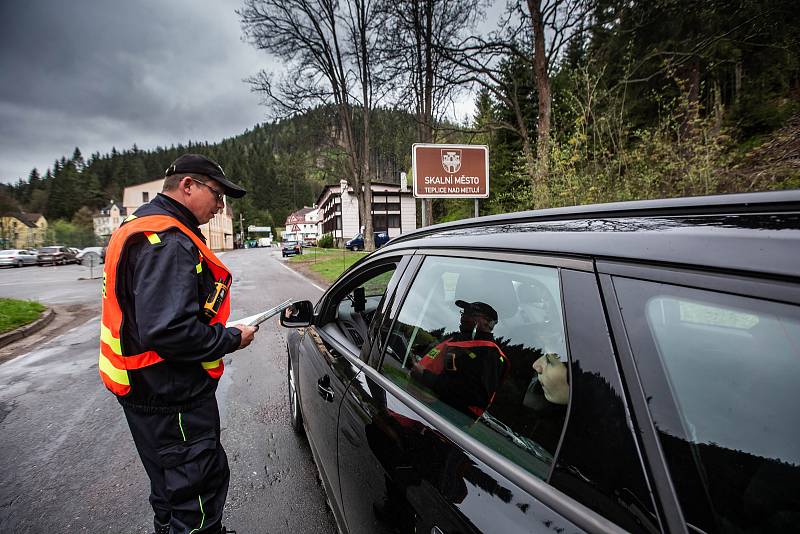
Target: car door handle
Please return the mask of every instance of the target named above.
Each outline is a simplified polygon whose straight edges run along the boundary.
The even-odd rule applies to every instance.
[[[330,379],[328,375],[324,375],[323,377],[318,380],[317,386],[318,392],[322,398],[329,402],[332,402],[334,397],[334,392],[330,385]]]

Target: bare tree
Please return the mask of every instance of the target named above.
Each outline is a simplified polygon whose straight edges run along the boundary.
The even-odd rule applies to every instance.
[[[392,78],[400,82],[394,97],[400,106],[414,113],[417,124],[417,141],[424,143],[434,142],[436,126],[444,116],[457,91],[462,88],[459,79],[463,77],[460,66],[443,54],[443,47],[452,46],[463,39],[463,34],[472,29],[479,14],[484,0],[384,0],[382,11],[388,15],[385,55],[391,67]],[[432,221],[432,204],[430,199],[425,199],[425,204],[430,223]]]
[[[344,165],[355,194],[359,201],[359,215],[365,230],[365,250],[374,250],[374,242],[368,237],[373,235],[371,191],[371,179],[369,170],[370,122],[377,87],[382,80],[374,74],[379,61],[376,50],[380,26],[385,23],[372,0],[351,0],[344,2],[333,0],[245,0],[243,8],[238,11],[245,35],[253,45],[283,60],[289,69],[279,80],[271,73],[262,71],[248,80],[255,90],[265,95],[264,101],[278,118],[304,112],[317,105],[333,105],[336,116],[336,143],[344,152]]]
[[[440,45],[444,55],[469,73],[460,79],[460,83],[476,83],[490,91],[492,95],[514,113],[514,122],[499,122],[494,126],[515,132],[520,138],[536,207],[549,205],[549,161],[552,100],[550,78],[560,55],[572,38],[585,29],[595,0],[515,0],[509,2],[506,12],[499,22],[498,29],[487,36],[472,36],[455,46]],[[521,79],[508,71],[509,64],[522,65],[536,87],[537,111],[535,153],[525,110],[528,95]]]

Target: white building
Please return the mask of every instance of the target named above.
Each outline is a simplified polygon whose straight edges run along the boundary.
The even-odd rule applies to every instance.
[[[284,240],[299,241],[315,241],[320,237],[318,224],[320,211],[316,206],[312,207],[305,207],[292,213],[286,218],[283,236]]]
[[[346,180],[341,180],[339,185],[326,185],[318,197],[320,235],[331,234],[338,245],[360,233],[363,227],[358,211],[358,200],[353,193],[353,189]],[[416,203],[411,191],[396,184],[371,183],[373,231],[386,231],[391,238],[416,229]]]
[[[121,223],[127,215],[127,211],[123,208],[117,205],[112,198],[108,207],[102,208],[99,213],[93,217],[94,233],[105,243],[107,243],[112,233]]]
[[[208,247],[214,250],[228,250],[233,249],[233,230],[232,211],[226,200],[225,206],[221,213],[216,214],[209,223],[199,226],[206,239]],[[159,179],[125,188],[123,196],[123,207],[129,214],[134,212],[136,208],[150,201],[162,190],[164,179]]]

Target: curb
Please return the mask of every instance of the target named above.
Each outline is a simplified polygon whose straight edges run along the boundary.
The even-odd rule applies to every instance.
[[[47,308],[39,318],[33,322],[6,333],[0,335],[0,347],[3,347],[16,341],[30,334],[37,332],[49,324],[53,320],[56,315],[52,308]]]

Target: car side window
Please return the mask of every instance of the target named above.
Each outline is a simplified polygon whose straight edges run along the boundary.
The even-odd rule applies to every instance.
[[[686,522],[706,532],[782,532],[795,530],[800,519],[800,340],[800,307],[720,293],[615,277],[614,284],[651,413]]]
[[[334,312],[333,320],[347,339],[352,342],[356,348],[361,349],[368,337],[369,326],[384,296],[397,267],[397,263],[386,263],[374,267],[361,274],[346,285],[332,302],[331,306]]]
[[[417,399],[476,439],[543,479],[547,478],[562,430],[569,400],[568,361],[561,305],[558,269],[495,261],[430,256],[425,259],[410,288],[388,337],[380,372]]]

